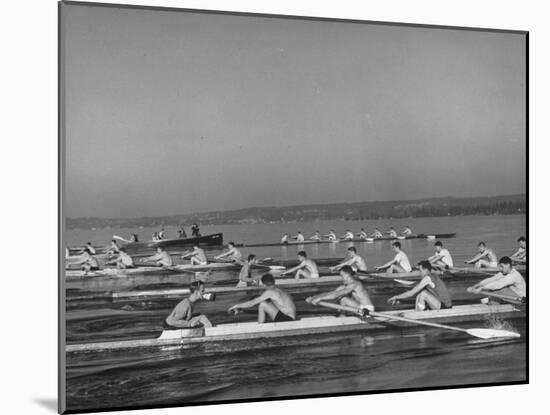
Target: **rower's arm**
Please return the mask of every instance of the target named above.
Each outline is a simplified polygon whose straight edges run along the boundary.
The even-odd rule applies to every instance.
[[[354,287],[350,287],[342,286],[333,291],[315,296],[312,298],[316,301],[331,300],[335,300],[345,296],[348,295],[354,291]]]
[[[240,303],[234,306],[233,308],[240,308],[238,309],[246,308],[250,308],[255,306],[266,300],[270,299],[271,295],[269,291],[267,291],[263,293],[263,294],[256,298],[246,302]]]
[[[412,297],[416,295],[425,288],[429,285],[433,285],[433,283],[429,277],[424,277],[416,286],[409,290],[403,293],[393,297],[393,299],[399,300],[400,299],[404,299]]]
[[[470,263],[474,263],[478,261],[486,256],[487,256],[488,252],[484,252],[477,255],[473,258],[470,260],[466,262]]]
[[[304,267],[304,262],[303,262],[298,265],[284,272],[284,274],[289,274],[298,270]]]
[[[395,262],[395,258],[385,264],[381,266],[377,267],[378,268],[387,268],[394,264]]]
[[[496,290],[501,289],[514,284],[515,282],[515,277],[512,275],[507,275],[503,277],[502,277],[497,280],[491,281],[487,283],[483,284],[483,288],[490,290]]]

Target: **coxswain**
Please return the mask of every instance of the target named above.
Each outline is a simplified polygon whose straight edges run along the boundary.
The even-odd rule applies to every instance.
[[[291,296],[282,289],[275,285],[275,281],[272,275],[268,273],[261,276],[261,282],[265,289],[261,295],[249,301],[237,304],[231,307],[228,311],[237,314],[240,310],[252,308],[258,305],[258,316],[257,321],[261,324],[267,321],[278,322],[286,322],[296,320],[296,306]]]
[[[386,301],[394,306],[402,300],[409,298],[416,297],[415,304],[415,310],[422,311],[427,309],[436,310],[452,307],[452,300],[448,289],[443,281],[436,275],[432,273],[433,269],[431,264],[428,260],[424,260],[417,263],[421,274],[421,280],[411,289],[401,294],[392,297]]]

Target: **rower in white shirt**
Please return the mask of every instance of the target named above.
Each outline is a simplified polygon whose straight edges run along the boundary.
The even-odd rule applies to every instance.
[[[432,265],[436,269],[442,270],[446,269],[453,268],[454,265],[452,257],[448,249],[443,248],[442,242],[438,241],[434,245],[436,251],[434,255],[428,258],[428,260]]]
[[[294,239],[298,242],[303,242],[305,241],[305,237],[303,235],[299,230],[297,234],[297,235],[292,238]]]
[[[287,233],[285,233],[281,239],[281,244],[287,244],[289,240],[289,234]]]
[[[413,233],[410,227],[410,226],[407,225],[405,229],[402,233],[402,235],[408,237],[406,236],[411,236]]]
[[[342,235],[341,239],[346,240],[353,240],[354,238],[354,234],[349,230],[347,230],[343,236]]]
[[[359,239],[366,240],[368,238],[368,234],[367,233],[364,229],[365,228],[361,228],[361,230],[357,235]]]
[[[371,236],[373,238],[382,238],[383,236],[382,232],[378,229],[380,228],[375,228],[375,230]]]
[[[390,227],[390,230],[387,232],[385,233],[387,234],[391,237],[393,238],[397,238],[397,233],[393,227]]]
[[[313,236],[309,238],[310,240],[319,241],[322,239],[321,236],[320,232],[318,231],[317,230]]]
[[[392,247],[396,253],[395,257],[390,261],[383,265],[375,268],[377,270],[382,270],[386,269],[388,273],[410,272],[412,269],[408,258],[406,254],[401,249],[401,243],[397,241],[392,243]]]
[[[522,275],[518,271],[513,268],[512,261],[509,257],[505,256],[498,261],[500,272],[494,276],[483,280],[477,284],[467,289],[468,292],[475,293],[479,293],[482,291],[491,291],[497,294],[522,298],[526,297],[526,283]]]
[[[335,230],[330,230],[330,231],[326,237],[331,241],[336,241],[338,239],[334,231]]]

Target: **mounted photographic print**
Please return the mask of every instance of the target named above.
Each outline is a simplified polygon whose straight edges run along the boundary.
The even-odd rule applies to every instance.
[[[527,145],[528,32],[70,2],[59,3],[60,107],[60,364],[59,411],[72,412],[130,409],[524,383],[528,382]]]

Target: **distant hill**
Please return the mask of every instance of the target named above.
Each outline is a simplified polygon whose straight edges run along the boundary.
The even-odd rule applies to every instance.
[[[268,207],[248,208],[236,210],[186,214],[172,216],[146,217],[126,219],[106,218],[66,218],[66,229],[82,229],[112,227],[127,227],[173,225],[182,224],[188,226],[194,223],[213,224],[264,223],[310,221],[318,219],[331,220],[337,219],[350,220],[384,219],[389,218],[422,217],[473,215],[493,215],[526,214],[526,194],[486,197],[456,198],[452,197],[411,200],[347,203],[291,206],[283,207]]]

